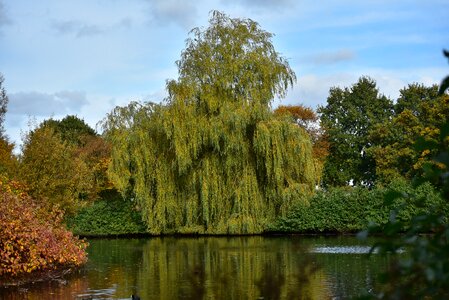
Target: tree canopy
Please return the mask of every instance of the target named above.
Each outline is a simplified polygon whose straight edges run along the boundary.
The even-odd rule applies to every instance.
[[[326,107],[322,106],[318,109],[321,119],[321,124],[328,137],[329,145],[329,155],[325,163],[323,177],[324,185],[343,186],[351,183],[356,184],[372,185],[375,180],[375,162],[368,150],[372,145],[369,139],[369,132],[375,125],[382,122],[392,116],[393,102],[378,92],[375,81],[367,77],[363,77],[350,88],[341,89],[337,87],[331,88]]]
[[[400,95],[394,107],[394,116],[381,123],[376,124],[368,135],[373,145],[369,151],[376,163],[376,174],[380,182],[387,183],[397,177],[404,177],[410,180],[418,175],[422,170],[422,165],[435,155],[434,151],[428,148],[419,150],[415,142],[422,140],[428,143],[437,143],[443,125],[449,112],[449,95],[438,95],[438,86],[426,87],[421,84],[411,84],[400,91]]]
[[[184,99],[181,101],[195,102],[204,113],[213,113],[222,108],[224,103],[233,103],[239,105],[246,103],[254,106],[261,105],[266,108],[277,94],[283,98],[289,86],[296,80],[296,76],[285,59],[276,52],[271,41],[273,35],[261,29],[257,23],[250,19],[233,19],[218,11],[214,11],[209,21],[209,27],[204,30],[195,27],[190,33],[194,36],[186,40],[186,47],[181,54],[181,59],[177,62],[179,77],[177,81],[173,80],[168,81],[167,88],[170,95],[169,100]]]
[[[314,190],[316,182],[310,139],[304,129],[286,121],[274,118],[270,105],[275,96],[282,97],[295,79],[295,75],[286,60],[276,52],[271,41],[272,34],[262,30],[256,22],[248,19],[233,19],[219,12],[213,12],[208,29],[194,29],[178,62],[179,79],[167,81],[168,97],[163,105],[132,103],[126,107],[116,107],[103,122],[106,137],[112,143],[112,162],[109,173],[115,185],[123,192],[135,196],[151,233],[184,232],[213,233],[250,233],[261,232],[266,225]]]
[[[94,129],[93,129],[81,119],[76,116],[69,115],[60,120],[48,119],[43,122],[42,126],[47,126],[52,127],[55,133],[59,134],[62,140],[72,144],[78,146],[85,144],[87,137],[92,137],[97,135]]]
[[[43,203],[49,210],[54,206],[58,206],[66,212],[71,213],[75,212],[80,205],[80,200],[90,189],[92,181],[91,173],[87,165],[80,159],[74,156],[75,147],[62,141],[52,128],[47,126],[41,126],[26,135],[23,142],[23,146],[19,169],[20,174],[19,178],[26,183],[32,196]]]

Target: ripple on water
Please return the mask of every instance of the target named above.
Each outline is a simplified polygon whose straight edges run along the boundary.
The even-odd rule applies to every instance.
[[[113,287],[104,289],[88,289],[83,293],[78,294],[76,295],[76,299],[112,299],[116,292],[116,285],[113,285]]]
[[[320,247],[316,247],[311,250],[312,253],[334,254],[367,254],[370,252],[371,248],[370,246],[336,246],[332,247],[328,246],[324,246]],[[373,252],[376,253],[376,251]]]

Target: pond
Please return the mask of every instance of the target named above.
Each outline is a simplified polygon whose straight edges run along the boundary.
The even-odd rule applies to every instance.
[[[368,242],[362,242],[351,236],[326,237],[322,236],[242,236],[238,237],[167,237],[132,239],[89,239],[89,260],[86,266],[67,278],[20,287],[0,289],[0,299],[131,299],[131,294],[139,295],[142,300],[151,299],[344,299],[361,294],[375,285],[378,273],[387,267],[387,259],[376,254],[368,255],[370,247]]]

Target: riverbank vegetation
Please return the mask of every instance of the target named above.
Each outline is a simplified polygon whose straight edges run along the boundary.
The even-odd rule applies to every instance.
[[[74,215],[66,217],[65,221],[69,230],[81,236],[98,237],[121,236],[128,236],[148,234],[147,229],[140,212],[133,201],[125,201],[117,191],[101,192],[101,198],[93,203],[82,208]]]
[[[385,186],[368,189],[364,187],[338,188],[332,188],[320,191],[310,198],[308,203],[296,206],[286,217],[279,218],[271,228],[272,231],[289,233],[293,232],[300,233],[356,233],[367,228],[371,224],[383,225],[388,223],[392,211],[397,210],[396,219],[400,221],[402,227],[398,230],[403,231],[409,227],[413,216],[434,213],[441,213],[445,220],[449,214],[449,204],[429,182],[414,188],[411,183],[404,180],[396,180]],[[409,195],[405,198],[395,198],[390,202],[386,202],[385,198],[392,193]]]
[[[435,224],[447,227],[448,206],[447,189],[447,138],[444,131],[449,113],[449,95],[437,87],[414,83],[403,88],[398,99],[390,99],[380,93],[373,78],[362,77],[350,87],[331,87],[326,105],[314,109],[300,105],[272,107],[273,99],[283,97],[297,78],[285,58],[275,51],[271,34],[261,29],[257,23],[248,19],[233,19],[220,12],[213,12],[207,29],[194,29],[177,64],[179,78],[167,81],[168,97],[160,103],[134,102],[111,111],[101,123],[103,132],[99,134],[76,116],[68,116],[60,120],[49,119],[32,127],[24,137],[21,153],[16,156],[3,128],[8,99],[0,76],[0,173],[2,177],[0,217],[4,229],[0,234],[1,264],[0,275],[11,276],[68,265],[78,266],[86,260],[85,243],[72,236],[65,226],[81,235],[166,234],[253,234],[267,232],[356,232],[370,226],[386,234],[408,232],[439,232]],[[437,216],[438,222],[431,226],[418,226],[417,216]],[[442,238],[446,247],[449,233],[445,232]],[[22,193],[10,188],[18,183]]]
[[[22,280],[27,281],[27,275],[52,271],[59,269],[68,269],[82,265],[87,259],[86,251],[87,243],[74,237],[72,233],[66,229],[62,222],[63,212],[55,206],[50,212],[37,201],[29,196],[18,182],[7,180],[3,175],[0,179],[0,205],[3,209],[0,214],[0,286]]]

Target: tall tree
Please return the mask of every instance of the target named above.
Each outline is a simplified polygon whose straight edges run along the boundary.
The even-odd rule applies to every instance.
[[[39,200],[50,210],[54,206],[58,206],[67,213],[74,213],[80,206],[83,199],[91,188],[92,180],[90,171],[87,165],[80,159],[74,156],[75,147],[66,142],[62,141],[59,135],[55,134],[54,130],[48,126],[42,126],[30,132],[25,136],[23,143],[19,170],[20,174],[19,178],[25,182],[29,188],[30,195]]]
[[[114,187],[107,177],[106,173],[110,160],[110,145],[89,126],[85,121],[74,115],[69,115],[60,120],[48,119],[43,122],[39,127],[48,127],[52,129],[56,135],[60,137],[61,141],[65,143],[73,149],[73,160],[81,160],[88,168],[91,174],[89,176],[93,181],[90,185],[90,189],[85,191],[85,196],[90,199],[96,199],[99,194],[104,190],[109,190]]]
[[[261,232],[267,223],[286,211],[304,195],[313,191],[316,181],[309,137],[302,129],[289,122],[274,118],[269,106],[275,96],[282,97],[295,79],[295,75],[284,58],[275,51],[271,41],[272,34],[262,30],[256,22],[248,19],[233,19],[219,12],[213,12],[208,29],[194,29],[178,62],[179,79],[167,81],[168,98],[165,105],[131,103],[128,107],[119,107],[107,116],[104,123],[106,135],[112,144],[112,163],[109,174],[121,192],[131,191],[140,205],[150,232],[249,233]]]
[[[356,185],[361,184],[372,185],[376,179],[374,159],[369,154],[368,150],[372,145],[369,139],[369,132],[375,125],[391,118],[393,105],[391,100],[379,93],[374,80],[367,77],[363,77],[350,88],[341,89],[337,87],[331,88],[326,106],[319,107],[318,111],[321,115],[321,124],[327,134],[329,143],[329,153],[324,168],[323,181],[325,185],[338,186],[346,185],[351,182]]]

